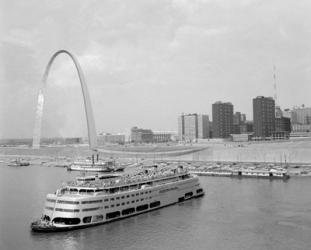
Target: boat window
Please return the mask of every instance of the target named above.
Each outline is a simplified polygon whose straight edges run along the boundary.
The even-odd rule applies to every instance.
[[[116,197],[117,200],[121,199],[119,198],[121,197]]]
[[[144,193],[147,194],[148,194],[148,190],[147,192]]]
[[[90,200],[86,201],[82,201],[81,203],[83,204],[87,204],[98,203],[102,203],[103,200]]]
[[[136,210],[137,212],[142,211],[148,209],[148,204],[144,204],[146,205],[141,205],[136,207]]]
[[[103,189],[98,189],[94,192],[103,192],[105,190]]]
[[[122,201],[121,205],[125,205],[124,201],[123,203]]]
[[[95,207],[93,208],[88,208],[82,209],[83,212],[92,211],[98,210],[103,208],[101,207]]]
[[[157,201],[150,203],[150,208],[152,208],[160,206],[160,201]]]
[[[69,209],[57,208],[54,210],[62,212],[75,212],[75,213],[79,212],[79,209]]]
[[[121,189],[119,190],[123,191],[127,191],[129,188],[129,186],[124,186],[119,188]]]
[[[121,199],[124,199],[125,197],[126,196],[122,196]]]
[[[131,202],[127,201],[126,204],[129,204]]]
[[[120,216],[120,212],[118,211],[114,211],[116,212],[107,213],[106,215],[106,219],[111,219],[116,218]]]
[[[103,220],[103,215],[94,215],[92,219],[92,222],[98,222]]]
[[[107,205],[103,208],[108,209],[110,207]]]
[[[139,199],[137,199],[136,202],[139,202]]]
[[[86,193],[87,191],[88,190],[82,189],[80,189],[79,193]]]
[[[109,201],[109,199],[104,199],[104,203],[105,202]]]
[[[126,215],[131,214],[135,212],[135,208],[128,208],[123,210],[122,211],[122,215]]]
[[[136,195],[134,194],[130,195],[133,197]]]
[[[54,199],[48,199],[45,201],[54,203],[56,200]]]
[[[112,201],[114,201],[114,198],[109,199]]]
[[[203,192],[203,189],[201,188],[199,189],[197,189],[196,192],[199,193]]]
[[[125,196],[128,198],[131,196],[129,195]]]
[[[193,196],[193,192],[189,192],[185,194],[185,197],[188,197]]]
[[[140,193],[136,193],[136,196],[140,195],[138,194]]]
[[[45,209],[50,210],[54,210],[54,208],[52,207],[46,206]]]
[[[139,194],[143,195],[145,193],[142,192]]]
[[[131,202],[134,203],[136,201],[134,200]]]
[[[64,204],[79,204],[79,201],[70,201],[62,200],[58,200],[57,203]]]
[[[120,204],[116,204],[117,207],[121,205]]]
[[[90,223],[92,218],[92,216],[88,216],[83,218],[83,223]]]
[[[72,225],[76,225],[80,223],[80,219],[78,218],[67,218],[57,217],[53,219],[53,223],[58,224]]]
[[[78,189],[70,189],[70,192],[78,192]]]
[[[114,207],[114,204],[112,204],[111,207]]]
[[[88,188],[87,193],[94,193],[94,190],[89,189]]]

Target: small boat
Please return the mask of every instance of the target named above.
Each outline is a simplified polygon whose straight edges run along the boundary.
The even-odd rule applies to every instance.
[[[29,162],[24,160],[17,159],[12,161],[8,164],[8,166],[12,166],[16,167],[17,165],[17,167],[22,166],[29,166],[30,164]]]

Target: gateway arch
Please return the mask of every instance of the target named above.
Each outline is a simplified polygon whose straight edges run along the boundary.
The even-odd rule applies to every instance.
[[[90,99],[84,75],[80,65],[77,59],[73,54],[66,50],[60,50],[53,54],[48,63],[45,70],[42,80],[42,84],[39,92],[38,99],[35,124],[33,136],[33,148],[40,148],[41,130],[42,118],[44,102],[44,90],[45,90],[50,69],[56,57],[61,54],[65,54],[69,56],[72,60],[74,64],[78,74],[81,87],[83,95],[84,105],[87,122],[88,136],[90,149],[96,150],[97,146],[97,138],[95,125],[92,108]]]

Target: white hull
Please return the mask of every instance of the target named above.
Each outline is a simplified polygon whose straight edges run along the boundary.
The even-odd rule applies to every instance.
[[[204,195],[203,191],[196,176],[191,176],[184,179],[170,182],[159,185],[142,187],[139,189],[130,190],[125,192],[118,192],[113,194],[109,194],[79,195],[75,197],[64,197],[53,194],[48,194],[44,211],[44,216],[48,216],[50,221],[53,221],[53,231],[60,231],[67,228],[72,229],[90,226],[128,217],[163,207],[192,198]]]
[[[96,172],[112,172],[112,170],[104,166],[105,167],[99,167],[93,166],[95,167],[89,166],[81,166],[71,165],[73,166],[69,166],[68,165],[67,170],[74,171],[79,171]]]

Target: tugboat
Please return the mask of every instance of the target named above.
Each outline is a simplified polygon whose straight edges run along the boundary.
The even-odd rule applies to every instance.
[[[122,175],[116,178],[111,179],[89,178],[87,177],[63,184],[54,194],[47,194],[42,218],[32,223],[31,226],[32,231],[41,232],[50,232],[70,230],[93,226],[124,218],[157,209],[193,198],[199,197],[204,195],[204,191],[200,185],[198,177],[189,173],[182,166],[175,168],[150,169],[128,175]]]

